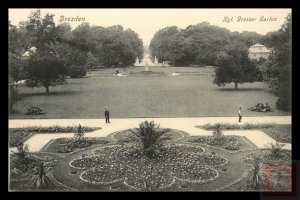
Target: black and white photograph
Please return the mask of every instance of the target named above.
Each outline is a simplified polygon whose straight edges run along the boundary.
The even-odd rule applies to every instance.
[[[292,8],[286,8],[159,8],[51,8],[8,8],[8,191],[13,192],[73,192],[189,192],[292,192],[292,172]]]

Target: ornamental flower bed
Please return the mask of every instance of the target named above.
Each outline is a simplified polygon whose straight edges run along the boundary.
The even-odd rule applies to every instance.
[[[262,150],[258,152],[252,152],[246,155],[243,159],[246,163],[252,163],[255,158],[259,159],[262,163],[276,165],[280,165],[291,164],[291,159],[292,159],[290,151],[283,151],[282,154],[284,154],[280,157],[275,158],[277,157],[272,156],[268,150]]]
[[[112,145],[98,148],[91,154],[86,157],[80,157],[70,162],[71,167],[85,170],[80,175],[81,180],[93,184],[102,184],[104,185],[118,182],[122,182],[126,185],[135,190],[145,190],[154,191],[166,188],[174,184],[175,180],[177,179],[193,183],[201,183],[213,180],[218,176],[218,172],[213,168],[226,164],[228,160],[218,155],[206,154],[204,149],[200,146],[187,144],[167,144],[157,149],[157,155],[151,158],[144,156],[141,152],[140,147],[134,144],[129,144],[128,143],[121,145]]]
[[[166,140],[173,141],[177,141],[182,139],[186,137],[186,133],[180,132],[182,131],[175,130],[171,130],[171,131],[166,133],[159,138],[160,141],[168,141]],[[119,142],[132,142],[132,137],[128,136],[132,133],[128,130],[125,130],[127,131],[117,133],[113,136],[115,140],[117,140]],[[160,130],[162,129],[157,129]]]
[[[38,107],[30,106],[31,107],[27,108],[27,110],[25,114],[26,115],[41,115],[46,113],[42,110],[42,109]]]
[[[225,147],[226,150],[239,150],[240,144],[238,141],[230,141]]]
[[[75,151],[75,150],[90,147],[91,145],[98,144],[106,144],[110,142],[106,140],[98,138],[84,138],[80,140],[76,140],[73,138],[60,138],[59,140],[58,138],[54,148],[55,150],[55,152],[62,153],[69,153]]]
[[[264,112],[269,112],[271,111],[271,107],[267,104],[269,103],[262,104],[264,103],[257,103],[256,105],[248,109],[251,111]]]

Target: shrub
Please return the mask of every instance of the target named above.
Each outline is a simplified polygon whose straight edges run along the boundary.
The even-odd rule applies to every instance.
[[[69,132],[75,132],[77,128],[78,127],[70,126],[65,127],[57,126],[42,127],[40,126],[31,126],[29,127],[16,128],[10,129],[14,132],[30,132],[47,133],[64,132],[64,133]],[[96,128],[86,127],[83,126],[81,127],[84,132],[90,132],[96,130]]]
[[[20,159],[24,159],[27,155],[28,151],[29,153],[28,144],[26,144],[25,147],[23,142],[21,142],[17,144],[17,148],[18,152],[16,152],[16,154]]]
[[[153,120],[152,122],[145,121],[140,124],[139,127],[136,132],[130,129],[128,129],[132,132],[131,137],[135,138],[135,141],[138,141],[142,146],[143,153],[148,156],[153,155],[152,153],[157,142],[162,135],[170,131],[169,129],[165,129],[159,130],[159,125],[156,125]]]
[[[254,159],[254,161],[250,167],[249,171],[248,169],[247,182],[247,188],[249,189],[256,190],[260,189],[260,187],[262,183],[262,175],[261,171],[262,163],[260,160],[261,159]]]
[[[219,128],[217,127],[221,127],[222,130],[238,129],[241,129],[241,125],[240,127],[237,123],[233,124],[225,123],[220,123],[212,124],[209,123],[205,124],[199,127],[202,128],[206,130],[215,130]]]
[[[52,169],[51,167],[47,167],[46,164],[47,163],[40,163],[39,166],[34,169],[35,173],[31,180],[31,181],[33,185],[36,189],[47,189],[51,183],[51,181],[49,177],[48,178],[49,173]]]
[[[256,105],[248,109],[248,110],[252,111],[263,112],[269,112],[271,111],[271,107],[267,104],[269,103],[262,104],[264,103],[257,103]]]
[[[81,125],[79,124],[77,127],[76,131],[74,133],[74,137],[78,140],[80,140],[83,136],[84,138],[84,132]]]
[[[277,142],[274,144],[270,143],[267,147],[267,148],[270,152],[272,157],[273,156],[275,158],[279,158],[283,156],[283,149],[282,149],[285,145],[286,144],[281,144]]]
[[[73,148],[68,145],[64,146],[56,147],[58,153],[69,153],[73,151]]]
[[[241,144],[237,141],[230,141],[225,147],[225,149],[230,150],[239,150],[239,148]]]
[[[18,143],[25,141],[25,137],[26,139],[30,133],[21,131],[22,132],[14,132],[10,130],[9,131],[9,146],[12,147],[17,147]]]
[[[27,108],[27,110],[25,114],[26,115],[38,115],[45,114],[45,113],[42,109],[38,107],[30,106],[31,107]]]
[[[214,138],[215,137],[219,137],[222,136],[222,128],[221,123],[220,125],[219,123],[214,126],[216,127],[213,133]]]
[[[250,123],[246,123],[241,127],[244,129],[253,129],[257,128],[257,125],[252,124]]]
[[[224,136],[209,136],[207,139],[207,144],[212,145],[223,145],[226,141],[226,137]]]
[[[233,136],[226,136],[228,142],[235,141],[237,141],[237,138]]]
[[[72,65],[68,70],[68,75],[72,78],[80,78],[86,75],[87,71],[85,67],[83,66]]]
[[[192,142],[195,142],[206,143],[207,140],[207,136],[192,136],[191,139]]]
[[[208,137],[207,142],[207,144],[212,145],[221,145],[225,143],[226,142],[226,138],[227,137],[223,136],[222,131],[222,125],[218,123],[219,124],[215,124],[215,131],[214,129],[213,135],[212,137]]]

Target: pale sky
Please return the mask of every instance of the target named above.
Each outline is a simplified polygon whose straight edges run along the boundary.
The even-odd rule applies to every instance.
[[[202,22],[208,22],[213,25],[215,25],[229,29],[231,31],[236,31],[240,32],[245,31],[254,31],[261,34],[265,34],[271,31],[277,31],[281,26],[283,24],[288,13],[291,13],[291,9],[41,9],[41,13],[43,17],[46,13],[54,14],[54,20],[56,25],[60,23],[61,15],[65,18],[83,18],[91,25],[96,25],[106,27],[114,25],[122,25],[125,29],[129,28],[137,32],[145,45],[149,44],[156,31],[167,26],[176,26],[183,29],[190,25],[195,25]],[[27,21],[31,11],[35,11],[37,9],[9,9],[9,19],[14,25],[18,25],[19,21]],[[77,22],[63,21],[67,22],[74,28],[83,22]],[[238,21],[239,18],[257,18],[253,21]],[[274,21],[260,21],[261,17],[269,19],[271,17]],[[224,21],[225,18],[234,20],[228,23]]]

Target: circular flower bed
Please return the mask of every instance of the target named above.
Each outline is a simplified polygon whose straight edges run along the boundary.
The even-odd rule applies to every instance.
[[[70,162],[71,167],[85,170],[80,176],[81,180],[94,184],[109,184],[123,181],[124,184],[136,190],[159,190],[171,186],[175,181],[177,179],[190,182],[201,183],[215,179],[218,175],[218,173],[213,167],[224,165],[227,161],[226,159],[218,155],[210,155],[206,154],[203,148],[196,145],[184,144],[167,144],[156,150],[156,156],[152,158],[144,156],[138,146],[131,144],[124,145],[114,145],[98,148],[90,155],[83,158],[81,157]]]

